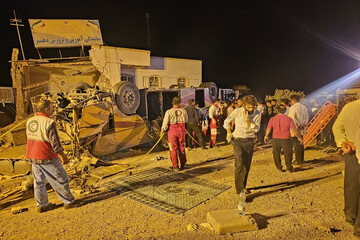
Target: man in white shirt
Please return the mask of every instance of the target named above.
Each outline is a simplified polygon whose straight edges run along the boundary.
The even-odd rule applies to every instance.
[[[293,119],[294,122],[297,130],[301,136],[301,137],[306,133],[305,130],[307,124],[309,120],[307,108],[303,105],[300,102],[300,96],[296,95],[292,95],[290,99],[292,106],[290,107],[288,116]],[[292,135],[293,149],[294,147],[295,157],[295,163],[298,165],[302,165],[304,162],[304,147],[297,138]]]
[[[260,129],[257,135],[257,139],[260,144],[264,144],[264,139],[266,128],[267,123],[266,118],[265,105],[264,107],[263,100],[259,99],[257,99],[257,110],[260,112],[261,116],[261,124]]]
[[[210,148],[211,148],[216,145],[217,131],[217,123],[219,118],[220,112],[220,108],[219,103],[220,105],[220,99],[216,99],[212,106],[209,109],[210,127],[211,138],[210,141]]]
[[[235,103],[234,101],[230,101],[228,108],[226,110],[226,117],[230,116],[230,115],[235,109]],[[234,129],[234,124],[232,123],[230,123],[231,127],[230,128],[232,132]]]
[[[253,95],[248,95],[243,98],[244,107],[235,109],[224,121],[224,127],[227,131],[227,141],[230,142],[232,137],[234,137],[234,141],[233,148],[234,146],[235,166],[235,185],[237,194],[239,194],[240,201],[239,202],[238,208],[241,213],[245,213],[245,198],[246,200],[244,189],[246,188],[247,180],[251,164],[254,146],[255,134],[259,131],[261,122],[261,117],[260,113],[256,108],[256,99]],[[231,122],[235,123],[235,129],[233,133],[231,133],[230,126]]]
[[[333,132],[337,146],[342,148],[345,159],[345,170],[344,189],[345,205],[344,209],[346,221],[354,226],[354,235],[360,238],[360,207],[359,203],[360,199],[360,124],[360,100],[356,100],[345,105],[344,107],[338,116],[333,126]]]

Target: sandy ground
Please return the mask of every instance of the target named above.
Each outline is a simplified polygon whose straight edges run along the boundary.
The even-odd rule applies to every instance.
[[[234,160],[232,146],[225,145],[217,148],[204,150],[200,149],[192,150],[187,152],[189,167],[185,172],[195,177],[207,179],[219,183],[230,185],[230,189],[188,211],[184,214],[178,215],[166,213],[112,192],[97,193],[96,195],[76,196],[85,200],[86,204],[77,208],[66,210],[61,207],[45,213],[37,213],[33,198],[21,202],[0,211],[0,239],[314,239],[355,239],[352,234],[353,227],[345,222],[343,211],[343,175],[344,163],[341,156],[337,154],[327,154],[319,150],[306,150],[305,155],[306,164],[301,170],[291,173],[282,173],[276,170],[272,158],[271,148],[255,151],[248,181],[248,188],[253,191],[248,195],[247,211],[256,219],[260,229],[255,231],[220,235],[202,226],[193,231],[187,230],[187,226],[191,223],[199,225],[206,222],[206,214],[210,211],[237,208],[237,198],[234,187]],[[140,166],[132,170],[133,174],[154,167],[170,167],[169,155],[167,151],[162,151],[149,154],[145,157],[139,156],[116,160],[120,162],[130,162],[134,160],[139,160],[135,164]],[[14,215],[10,211],[10,207],[28,207],[29,211]],[[50,201],[61,204],[54,193],[50,193]],[[119,174],[108,179],[118,178],[125,175]],[[164,160],[157,161],[156,156],[164,157]]]

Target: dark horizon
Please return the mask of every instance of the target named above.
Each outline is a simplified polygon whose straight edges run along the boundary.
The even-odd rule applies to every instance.
[[[66,1],[24,1],[17,0],[9,2],[1,0],[1,32],[5,37],[1,42],[3,47],[0,61],[1,77],[1,86],[11,86],[10,63],[12,48],[20,48],[15,26],[10,26],[10,21],[13,17],[12,9],[16,10],[17,17],[23,20],[24,27],[20,28],[26,58],[39,58],[32,41],[28,20],[32,18],[49,19],[99,19],[104,43],[110,46],[144,49],[148,49],[147,30],[145,14],[150,13],[150,27],[151,55],[156,56],[198,59],[203,61],[203,81],[214,82],[221,88],[230,88],[234,85],[246,85],[251,88],[254,95],[261,98],[266,95],[273,94],[275,89],[288,89],[310,93],[360,67],[357,57],[349,57],[327,44],[326,39],[352,47],[354,52],[360,48],[359,33],[360,27],[359,2],[354,0],[344,1],[271,1],[225,1],[221,4],[202,1],[104,1],[82,0],[74,2]]]

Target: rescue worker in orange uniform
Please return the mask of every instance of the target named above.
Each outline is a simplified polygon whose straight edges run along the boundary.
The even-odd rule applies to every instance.
[[[166,111],[163,122],[162,127],[161,134],[168,130],[168,138],[169,144],[170,156],[172,163],[172,169],[177,171],[185,168],[186,161],[185,146],[185,141],[186,131],[185,124],[188,120],[188,116],[185,110],[179,107],[181,101],[179,97],[174,97],[172,101],[174,107]],[[178,157],[180,161],[180,167],[179,164]]]

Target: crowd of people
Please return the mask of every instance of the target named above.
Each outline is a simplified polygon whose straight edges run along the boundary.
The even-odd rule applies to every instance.
[[[232,101],[226,101],[221,103],[220,99],[215,100],[213,104],[207,109],[200,109],[197,105],[194,99],[190,99],[188,105],[184,109],[189,120],[184,123],[185,137],[184,144],[188,150],[198,147],[205,149],[219,146],[218,142],[227,142],[227,130],[224,126],[225,119],[231,115],[236,109],[245,107],[244,102],[245,97]],[[254,107],[260,113],[260,126],[254,137],[255,144],[264,144],[266,140],[272,139],[273,134],[282,138],[288,134],[281,134],[285,125],[280,129],[272,124],[269,125],[270,120],[277,115],[281,114],[292,119],[295,130],[288,128],[289,137],[287,137],[294,149],[296,161],[297,165],[302,165],[304,157],[304,150],[302,146],[302,137],[305,133],[305,128],[309,120],[309,114],[307,109],[304,105],[300,103],[300,96],[294,95],[289,98],[291,99],[283,98],[279,102],[275,99],[267,100],[265,105],[261,99],[255,99]],[[165,114],[162,130],[165,131],[169,128],[166,126],[173,123],[169,122],[167,114]],[[236,126],[235,122],[229,122],[229,129],[233,132]],[[285,117],[280,118],[279,115],[276,119],[282,119]],[[267,130],[271,131],[266,135]],[[280,120],[281,124],[285,120]],[[266,128],[271,125],[270,129]],[[173,110],[169,110],[169,114]]]
[[[175,96],[172,101],[173,107],[166,111],[161,130],[161,136],[167,131],[172,171],[181,171],[187,166],[186,147],[191,148],[197,144],[206,150],[206,142],[209,141],[209,147],[217,147],[219,129],[223,128],[226,132],[226,143],[232,143],[235,157],[235,187],[239,198],[238,209],[240,214],[245,214],[246,189],[255,143],[262,144],[271,140],[275,167],[281,172],[294,172],[294,166],[301,167],[304,162],[304,148],[302,144],[303,137],[306,132],[306,126],[309,120],[309,111],[300,101],[300,96],[292,95],[290,99],[284,98],[279,101],[275,99],[267,100],[265,104],[250,94],[234,101],[221,104],[219,99],[215,100],[207,114],[197,107],[194,99],[189,99],[189,105],[184,108],[180,107],[181,99]],[[47,179],[64,204],[65,209],[80,205],[71,193],[67,176],[61,163],[66,165],[69,161],[64,153],[60,142],[55,123],[51,116],[54,110],[52,103],[48,100],[41,100],[38,104],[38,113],[26,122],[27,144],[26,157],[32,164],[32,171],[34,178],[34,193],[39,213],[50,210],[53,206],[49,204],[46,188]],[[345,155],[345,180],[344,184],[346,221],[354,226],[354,235],[360,236],[360,117],[357,110],[360,106],[360,99],[345,105],[335,122],[332,128],[337,145]],[[286,170],[282,167],[281,158],[282,150],[284,154]],[[314,114],[316,109],[310,109],[310,113]],[[295,153],[295,161],[293,162],[293,153]],[[317,109],[321,106],[314,105]]]
[[[284,152],[286,169],[289,173],[294,171],[293,165],[301,168],[304,162],[304,148],[302,144],[302,139],[305,133],[305,128],[309,120],[308,111],[306,107],[300,103],[300,97],[297,95],[292,95],[290,99],[284,98],[278,102],[275,98],[267,101],[265,106],[262,100],[257,100],[253,95],[248,95],[231,102],[226,102],[222,105],[219,99],[215,100],[208,110],[207,115],[197,107],[194,99],[189,99],[189,105],[184,109],[179,108],[180,102],[180,98],[176,97],[173,100],[173,108],[168,110],[165,115],[162,127],[162,132],[168,131],[169,147],[172,165],[171,168],[178,171],[184,170],[186,163],[186,148],[191,149],[197,145],[205,150],[207,140],[210,148],[218,146],[217,140],[222,140],[233,144],[235,159],[235,182],[236,190],[240,200],[238,207],[240,212],[245,213],[246,187],[247,179],[250,169],[255,144],[262,144],[271,140],[273,151],[274,164],[279,171],[284,172],[281,162],[281,152]],[[295,162],[291,161],[295,152]]]

